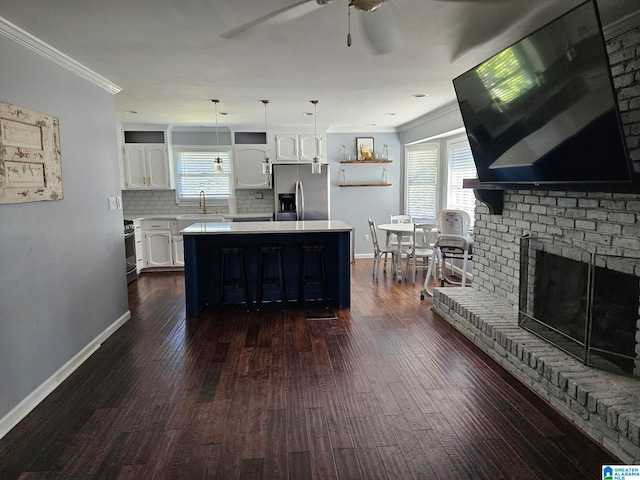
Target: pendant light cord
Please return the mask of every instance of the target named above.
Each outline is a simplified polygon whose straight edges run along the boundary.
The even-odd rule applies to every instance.
[[[216,145],[217,149],[216,154],[215,164],[217,164],[219,169],[218,172],[222,174],[222,161],[219,154],[219,140],[218,117],[218,103],[221,101],[218,99],[211,99],[215,106],[216,126]]]
[[[268,131],[267,110],[267,104],[271,102],[268,100],[261,100],[261,101],[264,105],[265,125],[266,144],[266,149],[267,157],[269,157],[269,152]]]

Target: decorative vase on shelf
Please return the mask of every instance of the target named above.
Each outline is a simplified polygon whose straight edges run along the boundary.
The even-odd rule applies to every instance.
[[[388,182],[388,178],[387,169],[385,168],[383,168],[382,173],[382,182],[383,184],[387,184]]]
[[[344,167],[340,172],[340,181],[341,185],[345,185],[346,183],[346,173]]]
[[[387,144],[384,144],[382,155],[382,160],[388,160],[389,158],[388,152],[388,148]]]

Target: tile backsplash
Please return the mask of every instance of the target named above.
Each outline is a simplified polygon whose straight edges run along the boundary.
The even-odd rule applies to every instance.
[[[177,204],[175,190],[122,190],[123,212],[125,216],[139,215],[180,214],[190,214],[199,212],[197,205],[187,206],[181,206]],[[274,199],[272,190],[237,190],[236,193],[238,213],[258,213],[273,212]],[[213,213],[216,208],[218,213],[228,213],[228,205],[221,206],[211,203],[207,210]],[[262,199],[255,198],[262,193]]]

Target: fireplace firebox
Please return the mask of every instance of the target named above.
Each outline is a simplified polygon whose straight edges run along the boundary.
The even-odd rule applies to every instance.
[[[551,237],[526,236],[521,239],[520,256],[519,325],[588,365],[616,373],[640,376],[640,359],[637,352],[640,348],[637,344],[640,300],[640,259],[624,258],[592,252],[585,248]]]

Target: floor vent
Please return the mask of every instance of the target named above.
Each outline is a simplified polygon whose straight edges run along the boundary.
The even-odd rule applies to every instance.
[[[335,313],[331,312],[311,312],[306,314],[305,315],[305,320],[337,320],[337,317]]]

